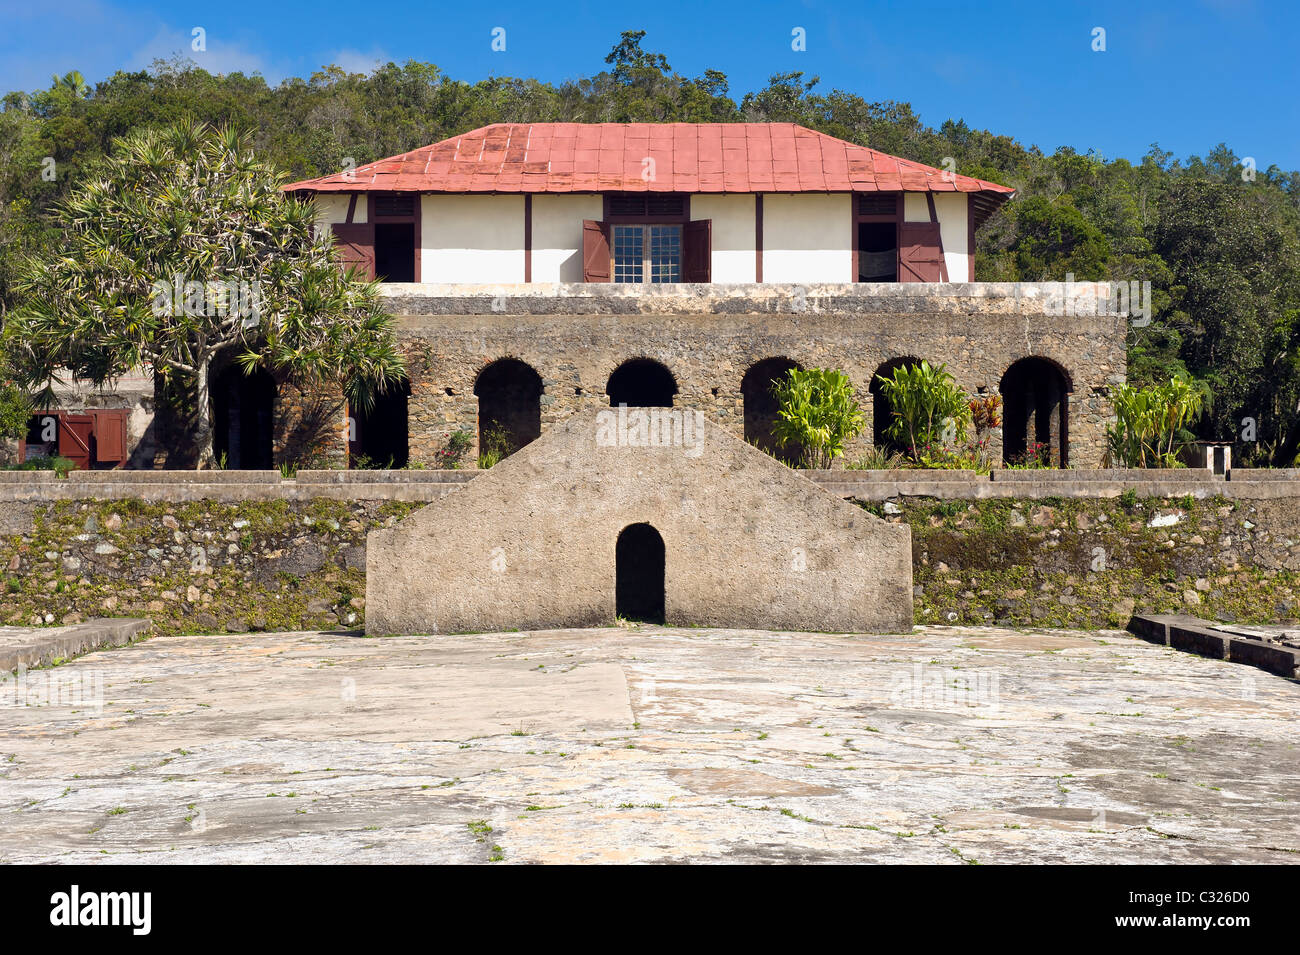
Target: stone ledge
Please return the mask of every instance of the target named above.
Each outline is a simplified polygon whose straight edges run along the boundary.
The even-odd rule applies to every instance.
[[[151,620],[140,618],[95,618],[82,623],[63,627],[35,628],[0,627],[0,673],[13,672],[20,666],[30,668],[49,665],[57,659],[68,659],[103,647],[123,646],[152,627]]]
[[[391,313],[399,315],[568,314],[724,314],[878,312],[1004,313],[1022,315],[1059,314],[1063,320],[1097,316],[1097,302],[1108,301],[1100,292],[1108,283],[1042,282],[1036,283],[768,283],[639,285],[606,283],[508,283],[498,284],[398,283],[380,285],[380,295]],[[1065,302],[1071,302],[1071,314],[1066,314]]]

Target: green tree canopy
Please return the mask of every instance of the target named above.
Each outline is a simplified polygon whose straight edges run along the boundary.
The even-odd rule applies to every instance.
[[[155,377],[192,381],[197,395],[195,434],[200,468],[213,463],[209,379],[214,363],[237,361],[247,372],[260,366],[307,384],[338,383],[358,402],[404,375],[389,317],[378,302],[375,286],[339,272],[330,240],[315,228],[313,206],[282,195],[283,175],[253,153],[249,139],[228,127],[184,123],[126,136],[58,209],[62,234],[59,254],[31,257],[22,283],[23,307],[7,317],[6,340],[20,355],[26,385],[49,384],[62,369],[100,386],[139,366],[151,369]]]

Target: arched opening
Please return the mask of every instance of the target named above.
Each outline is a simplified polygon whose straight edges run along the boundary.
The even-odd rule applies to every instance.
[[[677,390],[677,383],[668,368],[656,361],[644,357],[623,362],[611,375],[606,388],[611,407],[625,404],[631,407],[672,407]]]
[[[349,443],[350,467],[363,469],[405,468],[409,460],[408,425],[408,408],[410,393],[410,382],[405,380],[382,393],[374,394],[369,408],[349,408],[350,439]]]
[[[540,375],[528,364],[518,359],[508,358],[493,362],[479,374],[473,390],[478,399],[478,416],[480,460],[489,466],[539,437],[541,432],[541,400],[543,385]]]
[[[802,367],[796,362],[788,358],[776,357],[761,360],[752,365],[743,377],[741,385],[744,414],[744,434],[745,440],[775,457],[796,461],[800,459],[800,449],[789,445],[782,447],[775,441],[772,432],[778,417],[779,404],[772,392],[772,384],[786,375],[789,370]]]
[[[663,623],[665,619],[665,545],[659,532],[647,522],[628,525],[620,534],[616,546],[616,614],[624,619],[653,623]]]
[[[251,470],[270,469],[273,465],[273,420],[276,386],[273,376],[264,369],[259,368],[247,375],[238,365],[230,365],[214,377],[211,392],[214,430],[213,447],[215,458],[226,469]]]
[[[1056,467],[1068,467],[1068,408],[1071,385],[1065,372],[1052,361],[1037,356],[1018,360],[1008,368],[1001,381],[999,388],[1003,401],[1003,461],[1008,464],[1038,464]]]
[[[890,359],[881,364],[872,376],[868,391],[872,395],[873,413],[873,441],[876,447],[890,453],[908,453],[907,440],[891,438],[887,433],[887,429],[892,425],[894,418],[892,405],[881,386],[881,378],[891,378],[895,370],[901,367],[911,368],[920,365],[922,360],[913,356],[905,356]]]

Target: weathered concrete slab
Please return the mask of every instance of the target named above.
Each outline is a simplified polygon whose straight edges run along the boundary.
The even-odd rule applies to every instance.
[[[1122,634],[929,628],[905,638],[658,628],[372,639],[317,633],[155,638],[125,649],[91,654],[48,673],[103,686],[98,710],[0,705],[0,862],[133,863],[691,862],[992,863],[1295,863],[1300,861],[1300,769],[1295,756],[1300,687],[1260,671],[1156,647]]]
[[[122,646],[146,632],[152,625],[148,619],[134,618],[95,618],[79,624],[57,627],[0,627],[0,674],[14,671],[21,666],[29,668],[48,665],[57,660],[67,660],[98,648]]]
[[[908,631],[912,624],[910,528],[885,522],[833,496],[790,469],[693,412],[663,409],[607,409],[574,415],[481,476],[389,529],[371,531],[367,545],[366,629],[370,634],[458,632],[613,624],[615,618],[616,546],[621,532],[632,524],[651,524],[663,540],[664,618],[670,625],[755,626],[822,631]]]

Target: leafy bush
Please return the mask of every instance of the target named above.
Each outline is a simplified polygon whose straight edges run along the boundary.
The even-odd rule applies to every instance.
[[[5,466],[0,469],[12,471],[37,471],[52,470],[60,477],[66,477],[69,471],[76,469],[76,464],[71,459],[61,456],[54,457],[38,457],[30,458],[25,461]]]
[[[510,455],[515,449],[510,434],[501,423],[493,421],[482,434],[478,465],[479,469],[489,469],[501,460]]]
[[[785,376],[773,382],[772,392],[778,403],[777,419],[772,428],[772,436],[781,448],[798,448],[799,465],[806,468],[829,468],[833,460],[843,455],[844,445],[861,433],[865,426],[865,420],[849,378],[838,370],[790,368]]]
[[[938,459],[945,457],[941,449],[950,449],[966,440],[971,420],[970,402],[944,365],[932,366],[925,360],[915,365],[902,365],[894,369],[890,377],[878,376],[882,395],[889,401],[894,419],[886,431],[889,436],[907,447],[913,460],[921,464],[923,457]]]
[[[472,437],[470,432],[465,430],[456,430],[449,435],[446,446],[436,453],[436,464],[439,469],[459,469],[463,459],[472,444]]]

